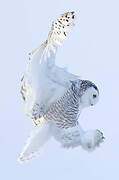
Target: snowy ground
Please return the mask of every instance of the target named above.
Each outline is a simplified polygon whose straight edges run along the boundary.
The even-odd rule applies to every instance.
[[[46,1],[35,0],[17,1],[13,0],[9,1],[4,0],[1,4],[0,9],[1,27],[0,40],[1,44],[0,61],[0,80],[1,84],[0,97],[1,121],[0,132],[0,180],[6,180],[10,179],[15,180],[31,180],[35,179],[44,180],[70,180],[74,179],[78,180],[106,180],[119,179],[119,114],[119,49],[119,13],[118,9],[119,5],[118,1],[114,0],[97,1],[93,0],[88,1],[74,0]],[[106,139],[99,149],[96,150],[92,153],[87,153],[79,147],[78,148],[69,150],[61,149],[59,145],[56,141],[52,140],[48,143],[46,148],[42,152],[40,157],[28,163],[22,165],[17,162],[17,158],[28,135],[32,127],[31,120],[24,115],[23,104],[20,94],[20,82],[28,57],[27,53],[39,46],[42,41],[46,39],[49,28],[52,20],[60,14],[70,10],[79,11],[80,9],[80,17],[79,22],[73,30],[68,40],[63,43],[63,47],[59,49],[57,56],[57,64],[68,67],[71,72],[82,76],[82,78],[91,80],[97,84],[100,90],[100,101],[94,108],[85,109],[80,117],[80,122],[85,129],[99,129],[104,132]]]

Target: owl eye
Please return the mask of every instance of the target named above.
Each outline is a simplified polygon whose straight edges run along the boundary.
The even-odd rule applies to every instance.
[[[93,94],[93,98],[96,98],[96,94]]]

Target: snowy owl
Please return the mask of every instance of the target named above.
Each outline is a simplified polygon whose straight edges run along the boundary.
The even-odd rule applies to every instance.
[[[75,14],[74,12],[68,12],[61,15],[55,20],[52,22],[52,26],[47,39],[40,47],[30,53],[30,57],[28,62],[26,71],[22,79],[22,84],[21,93],[24,100],[25,109],[25,113],[32,119],[35,126],[28,139],[22,152],[19,157],[19,161],[25,161],[30,159],[40,152],[41,149],[52,136],[60,143],[62,147],[68,148],[72,147],[82,146],[84,150],[90,151],[94,150],[104,140],[103,133],[98,130],[94,130],[84,131],[81,127],[78,120],[80,115],[83,108],[95,105],[98,101],[99,97],[99,91],[96,85],[90,81],[81,79],[77,76],[69,72],[64,68],[58,67],[55,63],[55,57],[58,46],[62,44],[62,40],[66,38],[68,31],[74,26]]]

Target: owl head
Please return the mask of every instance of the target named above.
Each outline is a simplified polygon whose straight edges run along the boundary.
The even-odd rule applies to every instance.
[[[81,94],[80,98],[81,96],[80,100],[83,108],[86,107],[92,106],[96,104],[98,102],[99,98],[99,91],[96,85],[93,83],[87,80],[81,80],[80,85],[80,90]]]

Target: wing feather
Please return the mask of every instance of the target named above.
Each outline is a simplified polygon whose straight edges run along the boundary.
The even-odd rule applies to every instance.
[[[51,137],[51,132],[50,125],[47,123],[43,123],[41,124],[33,129],[24,147],[22,153],[21,151],[19,158],[17,159],[21,162],[28,160],[29,160],[39,154],[41,150],[42,150],[44,146]]]
[[[27,114],[34,119],[39,119],[47,110],[49,106],[60,98],[68,89],[71,85],[70,81],[72,81],[78,79],[79,77],[72,74],[66,71],[66,69],[59,67],[55,65],[55,55],[57,50],[57,46],[62,44],[62,39],[65,39],[67,35],[68,30],[74,25],[74,16],[75,18],[74,12],[70,12],[63,14],[60,16],[54,21],[53,21],[51,29],[48,35],[48,38],[41,46],[30,53],[30,59],[28,63],[26,71],[24,75],[22,88],[21,92],[24,100],[25,100],[25,110],[26,114]],[[39,111],[33,108],[36,107],[36,103],[39,107]],[[40,109],[42,109],[42,114],[40,110]],[[34,113],[33,112],[35,111],[35,115],[33,115]]]

